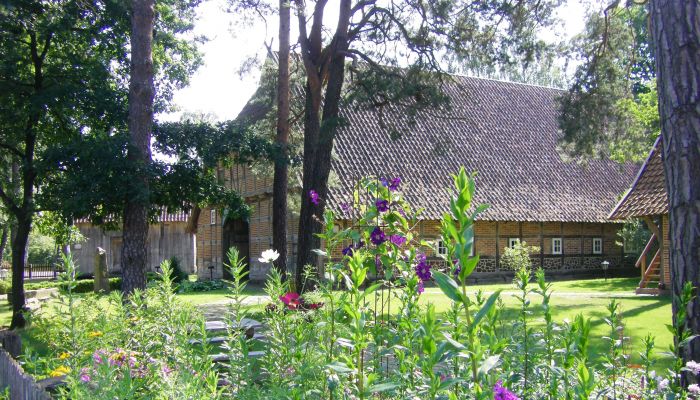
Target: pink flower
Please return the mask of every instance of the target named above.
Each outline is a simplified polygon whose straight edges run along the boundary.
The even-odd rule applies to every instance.
[[[89,383],[91,380],[91,378],[89,374],[89,369],[87,368],[82,368],[81,370],[80,381],[84,383]]]
[[[287,307],[289,309],[297,309],[301,303],[299,294],[293,292],[289,292],[279,298]]]

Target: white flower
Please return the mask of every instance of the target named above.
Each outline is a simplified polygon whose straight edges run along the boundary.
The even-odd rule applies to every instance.
[[[660,379],[657,384],[658,389],[659,391],[663,391],[667,389],[669,385],[669,380],[667,379]]]
[[[273,249],[269,249],[262,252],[261,256],[258,260],[262,263],[271,263],[275,261],[279,258],[279,253]]]
[[[692,384],[688,386],[688,391],[689,393],[697,395],[700,394],[700,386],[697,384]]]
[[[692,361],[688,361],[685,366],[687,368],[686,369],[690,371],[696,375],[700,374],[700,363],[696,362],[691,360]]]

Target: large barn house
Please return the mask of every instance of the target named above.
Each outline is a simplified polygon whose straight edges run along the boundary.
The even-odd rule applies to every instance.
[[[468,171],[478,171],[476,202],[491,204],[489,210],[481,215],[475,227],[476,251],[482,255],[475,275],[486,277],[501,274],[500,256],[505,248],[519,240],[540,247],[540,253],[534,256],[535,262],[554,274],[600,273],[601,263],[608,260],[611,270],[622,267],[623,248],[616,244],[619,223],[608,220],[608,215],[618,198],[632,182],[637,166],[629,164],[623,165],[604,160],[593,160],[586,164],[564,161],[558,152],[557,97],[563,92],[551,88],[455,75],[454,82],[445,85],[452,102],[452,110],[428,111],[419,114],[414,126],[404,123],[399,109],[386,110],[381,118],[374,110],[347,108],[341,112],[349,124],[339,130],[335,141],[332,171],[337,178],[331,186],[328,206],[338,213],[342,224],[350,224],[349,215],[343,214],[341,203],[351,202],[354,185],[363,176],[402,177],[402,193],[413,207],[424,209],[418,229],[423,240],[438,240],[440,216],[448,209],[450,178],[463,164]],[[199,219],[197,230],[197,264],[207,277],[211,266],[216,276],[221,276],[224,253],[229,246],[236,246],[249,257],[251,280],[265,280],[268,268],[257,260],[262,251],[271,247],[272,179],[245,166],[221,167],[219,174],[228,186],[239,191],[255,209],[249,220],[230,221],[223,227],[217,210],[204,210]],[[297,229],[296,216],[292,215],[288,231],[290,261],[294,263]],[[390,137],[386,127],[388,123],[400,132],[400,137]],[[434,263],[442,262],[435,254],[429,254]]]

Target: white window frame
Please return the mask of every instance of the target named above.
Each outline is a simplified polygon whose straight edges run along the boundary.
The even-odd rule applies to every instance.
[[[508,248],[514,248],[515,246],[515,244],[520,243],[520,238],[513,237],[509,237],[511,238],[508,238]]]
[[[557,238],[552,238],[552,254],[559,255],[563,254],[563,239],[559,237]],[[557,248],[557,242],[558,244],[558,251]]]
[[[592,241],[592,253],[595,254],[602,254],[603,252],[603,242],[602,238],[593,238]],[[596,244],[598,245],[598,249],[596,249]]]
[[[213,208],[210,212],[210,225],[215,225],[216,223],[216,210],[214,209]]]
[[[439,255],[447,255],[447,246],[445,246],[445,244],[443,240],[439,240],[438,239],[436,248],[438,256]]]

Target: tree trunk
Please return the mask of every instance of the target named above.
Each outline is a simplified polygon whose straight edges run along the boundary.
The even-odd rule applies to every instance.
[[[2,233],[0,237],[0,265],[2,264],[3,260],[3,255],[7,244],[9,231],[9,221],[8,224],[3,227],[2,229]]]
[[[154,0],[132,0],[131,58],[129,98],[129,118],[130,146],[128,152],[128,159],[141,167],[135,181],[138,194],[126,200],[124,212],[123,232],[122,265],[123,280],[122,289],[125,294],[130,294],[136,289],[144,289],[146,285],[147,246],[148,228],[149,190],[148,167],[151,161],[150,141],[153,118],[153,106],[154,94],[152,48],[154,21]]]
[[[21,216],[17,216],[17,222],[11,244],[12,252],[12,289],[11,296],[13,313],[10,328],[13,329],[23,328],[26,324],[26,320],[24,316],[25,306],[24,273],[27,257],[28,240],[31,229],[31,214]]]
[[[289,0],[280,0],[279,5],[280,24],[279,29],[279,37],[277,97],[277,131],[276,142],[279,152],[275,159],[273,187],[273,210],[272,214],[273,238],[273,248],[279,252],[279,257],[275,264],[276,267],[286,280],[287,274],[287,255],[288,251],[287,240],[287,213],[288,177],[288,159],[289,117],[290,110],[289,99],[289,58],[290,36],[290,5]]]
[[[674,295],[673,308],[674,321],[678,313],[678,298],[686,281],[697,287],[700,283],[700,187],[700,101],[700,3],[696,0],[651,0],[650,5],[651,30],[655,50],[660,119],[662,123],[663,158],[666,180],[666,188],[669,199],[671,289]],[[685,327],[693,334],[700,334],[700,302],[696,297],[689,309]],[[684,360],[700,361],[700,340],[693,340],[683,351]]]
[[[302,204],[299,224],[297,265],[294,284],[303,292],[304,286],[303,278],[305,270],[316,266],[312,250],[320,246],[320,239],[315,235],[321,231],[321,222],[328,194],[328,179],[330,174],[333,143],[340,119],[339,110],[345,71],[345,56],[348,46],[347,32],[351,15],[351,1],[341,0],[337,30],[329,47],[330,59],[328,70],[328,79],[323,104],[322,120],[319,124],[319,111],[321,102],[309,95],[314,94],[311,82],[307,80],[307,95],[304,136],[305,134]],[[308,194],[311,189],[319,194],[319,205],[313,205]],[[311,72],[307,70],[307,75]]]

